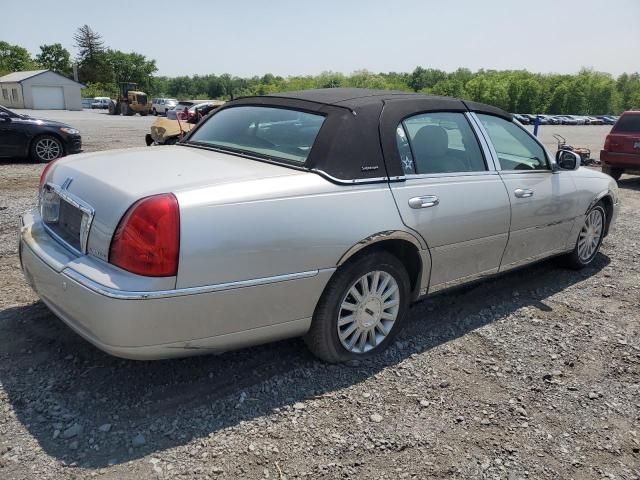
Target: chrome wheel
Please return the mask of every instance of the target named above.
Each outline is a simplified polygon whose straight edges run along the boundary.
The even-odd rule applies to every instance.
[[[597,251],[602,236],[603,228],[603,216],[602,212],[599,208],[595,208],[586,216],[585,223],[579,235],[578,242],[578,257],[583,262],[588,263]]]
[[[41,161],[47,162],[51,161],[61,156],[62,152],[62,147],[59,141],[52,138],[41,138],[35,145],[35,150],[36,154]]]
[[[397,318],[400,306],[400,292],[398,284],[392,275],[384,271],[375,271],[366,274],[353,283],[342,300],[339,311],[337,324],[338,336],[343,347],[351,353],[365,353],[377,347],[390,333]]]

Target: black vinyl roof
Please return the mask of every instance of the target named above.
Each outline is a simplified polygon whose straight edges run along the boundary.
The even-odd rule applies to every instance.
[[[378,103],[383,100],[401,96],[413,96],[417,95],[410,92],[353,88],[325,88],[319,89],[294,91],[269,94],[266,96],[302,100],[329,105],[337,105],[349,107],[353,106],[357,103],[361,105],[363,99],[369,99],[371,103]]]
[[[303,167],[322,173],[335,180],[344,182],[363,181],[374,181],[385,178],[398,178],[404,175],[397,152],[395,133],[399,122],[411,115],[428,112],[476,112],[499,116],[511,121],[511,114],[492,106],[445,96],[435,96],[399,91],[347,88],[329,88],[322,89],[282,92],[260,96],[242,97],[226,103],[212,114],[216,115],[227,109],[242,106],[261,106],[296,109],[325,116],[325,120]],[[190,131],[189,136],[196,131],[197,127]]]
[[[423,103],[428,103],[430,99],[435,104],[460,102],[470,111],[492,114],[512,120],[512,114],[496,107],[476,102],[443,96],[431,95],[402,91],[368,89],[356,88],[326,88],[274,93],[265,97],[299,100],[326,105],[342,106],[349,108],[354,108],[369,104],[378,104],[386,101],[403,99],[412,100],[419,100]]]

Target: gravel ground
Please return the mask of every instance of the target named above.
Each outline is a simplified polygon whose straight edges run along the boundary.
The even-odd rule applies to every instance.
[[[16,215],[33,203],[41,165],[4,161],[0,167],[0,479],[99,478],[111,479],[220,478],[494,478],[517,479],[597,478],[638,479],[640,475],[640,177],[624,176],[620,181],[622,206],[616,230],[607,238],[593,266],[580,272],[562,270],[549,261],[422,302],[411,308],[406,329],[389,352],[374,360],[342,366],[325,365],[313,359],[298,339],[219,355],[158,362],[136,362],[117,359],[102,353],[74,334],[41,304],[23,280],[16,254]],[[80,126],[87,150],[140,145],[152,118],[123,118],[87,111],[37,113]],[[609,127],[551,127],[571,140],[599,147]]]

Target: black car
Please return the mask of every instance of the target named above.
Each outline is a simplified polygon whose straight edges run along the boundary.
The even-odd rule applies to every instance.
[[[45,163],[68,154],[81,152],[81,136],[78,130],[66,124],[49,120],[36,119],[27,115],[21,115],[0,106],[0,158],[6,158],[29,157],[35,161]]]

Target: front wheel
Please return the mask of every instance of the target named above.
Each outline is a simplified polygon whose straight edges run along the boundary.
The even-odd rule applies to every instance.
[[[410,281],[406,270],[401,262],[394,256],[382,250],[373,250],[341,266],[334,275],[325,289],[315,309],[311,327],[304,339],[308,347],[315,356],[330,363],[335,363],[372,356],[384,350],[401,329],[405,315],[409,305],[410,289]]]
[[[30,149],[30,153],[32,160],[42,163],[47,163],[56,159],[64,155],[64,149],[61,141],[56,137],[48,135],[42,135],[44,136],[37,137],[32,144]]]
[[[577,269],[581,269],[591,264],[598,252],[604,237],[606,222],[606,212],[603,204],[599,201],[587,214],[577,240],[573,251],[564,257],[564,264],[570,268]]]

